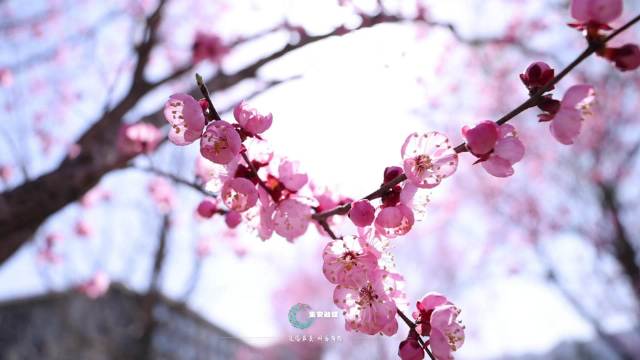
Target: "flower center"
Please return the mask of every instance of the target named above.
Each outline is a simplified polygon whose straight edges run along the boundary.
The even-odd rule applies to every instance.
[[[360,298],[356,303],[361,306],[367,306],[367,304],[370,308],[375,300],[376,302],[379,297],[375,292],[372,287],[372,286],[369,282],[365,287],[361,288],[359,292]]]
[[[354,252],[351,250],[349,250],[342,255],[341,259],[342,261],[345,265],[346,270],[351,270],[352,266],[357,266],[356,259],[358,255]]]
[[[426,155],[422,154],[415,157],[415,167],[418,174],[422,174],[426,171],[432,168],[433,164],[430,157]]]
[[[220,154],[223,150],[227,150],[229,146],[227,140],[223,138],[216,140],[213,145],[213,150],[215,154]]]

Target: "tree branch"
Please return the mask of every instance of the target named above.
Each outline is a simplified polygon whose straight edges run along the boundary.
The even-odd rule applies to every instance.
[[[590,43],[586,49],[573,61],[544,86],[526,100],[511,111],[496,121],[499,126],[506,123],[526,110],[535,106],[541,100],[543,95],[551,89],[566,76],[576,67],[608,42],[633,25],[640,21],[640,14],[599,42]],[[312,216],[315,221],[324,221],[329,217],[335,215],[346,215],[350,209],[352,202],[336,207],[335,208]],[[392,187],[406,180],[406,175],[402,174],[389,182],[384,184],[377,190],[363,198],[370,200],[381,196]],[[460,153],[468,151],[464,142],[453,149],[458,153]]]

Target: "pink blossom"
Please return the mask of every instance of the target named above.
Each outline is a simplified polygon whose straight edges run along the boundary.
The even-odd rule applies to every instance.
[[[43,248],[38,251],[38,259],[43,262],[49,264],[58,264],[62,262],[62,257],[54,252],[53,249],[49,248]]]
[[[222,38],[214,34],[206,34],[202,32],[197,32],[195,38],[192,49],[192,60],[194,64],[204,60],[208,60],[219,63],[224,56],[229,52],[229,48],[224,44]]]
[[[83,220],[78,220],[75,225],[74,229],[76,234],[81,237],[86,237],[90,236],[93,232],[93,229],[90,224]]]
[[[247,150],[248,157],[254,161],[263,164],[268,164],[273,160],[274,154],[272,147],[268,141],[262,140],[254,137],[252,138],[246,138],[243,143],[244,143]]]
[[[132,156],[143,153],[150,153],[155,150],[162,137],[162,133],[153,125],[146,123],[137,123],[135,124],[126,124],[121,126],[118,137],[117,149],[120,153],[126,156]]]
[[[585,24],[589,23],[600,24],[607,24],[621,16],[623,8],[623,0],[572,0],[571,5],[571,16],[580,22]]]
[[[218,170],[223,168],[219,165],[221,164],[216,164],[205,158],[201,156],[197,156],[195,166],[195,172],[196,176],[199,180],[203,182],[207,182],[218,175]]]
[[[226,213],[225,218],[225,222],[227,226],[231,229],[233,229],[237,227],[241,222],[242,221],[242,217],[240,213],[236,211],[230,211]]]
[[[313,188],[314,198],[319,203],[317,208],[320,212],[332,209],[338,205],[338,200],[337,202],[336,196],[333,192],[326,188],[318,189],[320,188]],[[312,186],[313,187],[313,183]]]
[[[353,203],[350,210],[348,215],[351,220],[356,226],[361,227],[367,226],[371,224],[375,217],[375,209],[368,200],[359,200]]]
[[[460,310],[454,305],[445,305],[435,308],[431,316],[431,327],[430,340],[432,352],[437,359],[452,359],[451,352],[455,351],[463,345],[465,337],[464,331],[465,327],[457,320],[457,316],[460,314]]]
[[[13,175],[13,168],[9,165],[3,165],[1,166],[0,167],[0,179],[5,182],[9,182],[11,179]]]
[[[515,129],[511,124],[502,124],[499,129],[499,137],[491,154],[484,160],[481,163],[484,169],[490,174],[497,177],[507,177],[514,174],[513,165],[518,162],[523,158],[525,151],[524,146],[517,136]]]
[[[365,241],[359,237],[355,236],[346,236],[342,239],[331,240],[325,247],[323,253],[323,272],[326,278],[333,284],[349,286],[356,286],[365,282],[369,273],[377,268],[377,259],[376,255]]]
[[[627,44],[623,46],[615,48],[606,48],[604,53],[604,57],[605,57],[614,63],[617,68],[622,71],[629,71],[637,69],[640,65],[640,49],[637,45],[633,44]]]
[[[198,215],[204,218],[211,218],[217,211],[217,207],[216,205],[215,200],[208,198],[207,199],[203,199],[199,204],[196,211],[197,211]]]
[[[465,328],[457,318],[460,313],[460,309],[453,304],[443,295],[433,292],[427,294],[417,305],[418,311],[414,312],[413,316],[416,321],[416,331],[423,336],[429,335],[430,343],[433,354],[438,360],[447,360],[452,359],[452,352],[457,350],[463,345],[465,337],[464,332]]]
[[[74,144],[69,144],[67,151],[67,155],[69,159],[74,159],[78,157],[82,151],[82,147],[78,144],[76,143],[72,143]]]
[[[211,238],[204,237],[200,239],[199,239],[196,246],[196,254],[199,258],[203,258],[211,254],[211,253],[213,242]]]
[[[582,122],[585,115],[590,115],[590,107],[595,99],[595,92],[592,86],[588,85],[575,85],[568,89],[563,98],[559,111],[555,115],[549,116],[552,120],[550,126],[551,134],[561,143],[567,145],[573,144],[580,132]]]
[[[225,182],[222,188],[221,197],[225,205],[230,209],[237,212],[243,212],[254,206],[257,202],[258,198],[258,193],[254,184],[250,181],[244,178],[233,178]]]
[[[259,219],[257,227],[258,236],[263,240],[267,240],[271,237],[274,230],[273,221],[273,214],[276,208],[276,204],[273,202],[271,196],[263,188],[259,187],[258,190],[260,204],[258,213]]]
[[[102,271],[97,271],[91,278],[77,287],[79,291],[84,294],[88,297],[92,299],[96,299],[102,296],[107,292],[110,285],[110,278],[106,273]]]
[[[164,107],[164,116],[171,126],[168,137],[171,142],[177,145],[186,145],[191,143],[198,139],[202,136],[202,131],[205,125],[205,118],[201,106],[192,96],[182,93],[171,95]]]
[[[399,198],[400,203],[410,208],[413,212],[415,222],[423,220],[426,214],[428,205],[430,204],[431,199],[429,190],[419,188],[409,182],[405,182],[400,193]]]
[[[284,200],[278,204],[273,214],[273,227],[276,233],[291,242],[296,238],[302,236],[306,231],[311,220],[312,211],[310,206],[304,204],[294,199],[289,198]]]
[[[405,205],[399,204],[395,206],[383,208],[378,214],[375,220],[375,227],[380,233],[389,238],[393,238],[404,235],[409,232],[414,223],[414,216],[412,210]]]
[[[236,120],[244,130],[251,134],[255,135],[263,133],[270,128],[272,121],[272,114],[262,115],[258,113],[256,109],[252,108],[244,101],[243,101],[235,107],[233,113]]]
[[[111,197],[110,191],[105,190],[100,187],[96,186],[90,190],[81,198],[80,203],[83,207],[88,208],[93,206],[102,201],[108,201]]]
[[[54,232],[47,234],[45,238],[45,246],[48,248],[52,248],[57,244],[61,243],[62,242],[64,238],[62,234],[58,232]]]
[[[230,124],[222,120],[215,121],[208,125],[202,137],[200,151],[202,156],[218,164],[227,164],[233,161],[240,152],[242,146],[242,142],[239,134]]]
[[[174,190],[172,186],[164,179],[160,177],[156,177],[151,180],[148,186],[148,190],[150,194],[152,199],[156,204],[161,212],[165,213],[172,209],[174,205],[175,199]]]
[[[205,183],[205,189],[210,192],[219,193],[222,187],[226,181],[234,177],[237,171],[240,159],[240,157],[237,157],[227,164],[223,165],[214,163],[199,155],[197,158],[195,172],[198,179],[199,180]]]
[[[465,138],[468,147],[471,152],[477,156],[485,155],[493,150],[499,135],[498,125],[492,121],[488,120],[482,122],[471,128],[465,125],[462,129],[462,133]]]
[[[6,68],[0,68],[0,86],[3,87],[9,87],[13,84],[14,80],[13,74],[12,71]]]
[[[299,163],[296,161],[290,161],[284,158],[280,163],[278,169],[279,179],[287,189],[291,191],[296,192],[302,188],[306,184],[308,180],[308,176],[306,174],[299,171]]]
[[[543,62],[535,62],[528,67],[523,74],[520,74],[520,79],[530,92],[535,92],[539,89],[545,86],[550,80],[554,78],[556,72],[549,65]],[[548,90],[553,90],[554,87],[552,87]]]
[[[445,178],[453,174],[457,167],[458,158],[456,153],[452,148],[447,137],[439,132],[430,132],[421,134],[415,133],[408,136],[403,145],[401,150],[404,171],[408,179],[417,186],[423,188],[432,188],[436,186]]]
[[[346,323],[344,328],[348,331],[357,331],[372,335],[382,332],[386,335],[391,336],[397,331],[397,321],[395,317],[397,309],[394,300],[389,294],[395,290],[393,283],[388,282],[389,276],[387,272],[382,270],[375,270],[370,272],[367,280],[355,286],[338,285],[334,291],[333,298],[335,305],[342,309]]]
[[[420,360],[424,359],[424,350],[420,344],[418,340],[418,334],[414,330],[410,330],[408,337],[399,344],[399,348],[398,355],[401,360]]]

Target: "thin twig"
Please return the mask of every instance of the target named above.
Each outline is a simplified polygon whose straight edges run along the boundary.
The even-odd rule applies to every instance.
[[[206,190],[201,186],[192,182],[182,178],[170,173],[151,167],[132,167],[138,170],[155,174],[169,179],[179,184],[184,185],[193,189],[207,196],[212,197],[217,197],[217,194],[210,192]]]
[[[215,121],[221,120],[221,117],[216,110],[205,83],[204,82],[202,77],[200,74],[196,73],[195,78],[196,76],[196,81],[199,89],[206,100],[208,104],[208,109],[210,114],[213,118]]]

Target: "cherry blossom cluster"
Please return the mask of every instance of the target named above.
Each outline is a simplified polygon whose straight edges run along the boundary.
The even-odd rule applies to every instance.
[[[187,145],[199,140],[201,157],[196,164],[196,172],[199,180],[210,190],[220,194],[220,200],[209,198],[202,201],[196,210],[201,217],[209,218],[216,214],[225,214],[226,223],[232,229],[242,221],[242,215],[263,240],[270,238],[274,232],[290,241],[302,236],[306,232],[311,220],[312,208],[320,209],[320,202],[316,200],[306,174],[300,171],[297,163],[284,158],[274,161],[275,157],[261,135],[272,126],[272,114],[263,115],[243,101],[235,107],[233,113],[235,124],[221,120],[206,98],[199,101],[186,94],[177,94],[170,97],[165,105],[164,116],[171,126],[168,140],[177,145]]]
[[[202,200],[195,210],[201,218],[210,218],[217,214],[224,214],[227,225],[232,229],[244,221],[264,240],[270,238],[274,232],[290,241],[303,235],[312,221],[312,215],[350,204],[348,216],[358,229],[358,235],[338,238],[328,229],[333,217],[315,219],[320,232],[332,236],[323,253],[323,271],[328,280],[335,285],[334,302],[344,312],[346,330],[374,334],[394,335],[398,329],[396,316],[398,309],[406,307],[406,296],[403,291],[404,279],[397,271],[388,248],[389,240],[408,233],[428,202],[428,189],[435,187],[445,178],[454,173],[457,167],[458,155],[444,134],[437,132],[409,134],[401,148],[402,166],[391,166],[385,169],[381,180],[383,185],[405,175],[409,180],[392,186],[375,199],[363,199],[353,202],[347,198],[340,198],[309,183],[308,176],[300,171],[298,164],[283,157],[275,166],[275,156],[266,146],[262,135],[272,125],[272,114],[263,115],[243,102],[237,105],[233,112],[235,124],[220,120],[209,99],[198,100],[186,94],[171,95],[165,106],[164,117],[170,125],[169,140],[176,145],[186,145],[200,140],[200,156],[196,163],[196,176],[206,189],[219,194],[219,198],[208,197]],[[163,186],[155,183],[155,198],[162,198]],[[461,340],[447,345],[450,353],[460,346]],[[494,141],[506,141],[511,135],[507,133]]]
[[[389,336],[394,335],[398,329],[396,314],[397,308],[405,303],[405,294],[401,291],[405,280],[395,270],[389,253],[385,253],[384,247],[377,248],[371,245],[369,236],[375,236],[373,231],[355,236],[346,236],[340,239],[334,239],[327,244],[323,252],[323,273],[330,282],[337,285],[333,294],[334,303],[342,310],[346,323],[346,329],[358,331],[371,335],[382,333]]]
[[[429,200],[429,191],[457,171],[459,154],[469,152],[487,173],[496,177],[508,177],[514,174],[514,165],[523,159],[526,150],[514,126],[506,122],[527,108],[536,107],[543,111],[538,116],[540,122],[549,122],[550,134],[562,144],[573,144],[595,99],[593,86],[582,84],[571,86],[559,101],[553,98],[554,86],[570,69],[559,75],[546,63],[534,62],[519,77],[531,96],[514,114],[496,121],[486,120],[461,128],[463,143],[454,147],[447,136],[437,131],[409,134],[400,149],[401,163],[384,169],[381,188],[365,197],[356,201],[333,194],[314,185],[296,162],[275,156],[262,136],[272,125],[273,115],[261,113],[242,101],[233,110],[234,122],[223,121],[217,113],[204,84],[197,82],[205,98],[198,100],[187,94],[173,94],[165,104],[164,116],[171,127],[168,137],[172,143],[182,146],[199,141],[201,155],[196,162],[196,176],[205,189],[220,196],[205,198],[195,210],[201,218],[211,218],[217,214],[224,215],[226,224],[232,229],[244,222],[265,241],[275,233],[292,242],[305,233],[312,222],[320,233],[332,238],[323,250],[323,272],[328,281],[335,285],[333,299],[336,306],[343,310],[346,330],[374,334],[394,335],[398,330],[397,315],[410,326],[407,338],[400,344],[398,354],[403,359],[422,359],[426,354],[435,359],[453,359],[453,354],[465,341],[465,328],[458,319],[461,310],[442,294],[430,293],[417,302],[412,321],[400,310],[407,307],[403,276],[397,271],[389,246],[393,239],[407,234],[421,216]],[[612,30],[607,24],[621,15],[622,3],[616,0],[573,0],[571,14],[579,22],[571,25],[585,31],[591,51],[610,60],[622,71],[638,68],[637,45],[627,45],[621,48],[605,47],[608,40],[604,32]],[[124,128],[125,139],[145,142],[141,144],[124,144],[122,148],[143,152],[152,145],[155,135],[140,130],[132,131]],[[331,229],[338,215],[347,216],[357,229],[357,235],[336,236]]]

